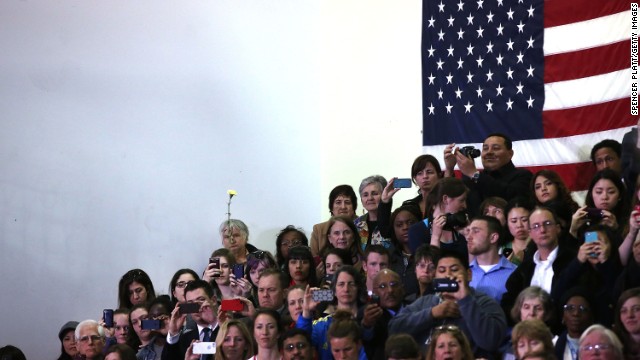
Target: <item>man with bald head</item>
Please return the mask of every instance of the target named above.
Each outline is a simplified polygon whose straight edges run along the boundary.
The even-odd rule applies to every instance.
[[[358,319],[362,325],[365,351],[369,360],[385,359],[384,345],[388,336],[388,325],[390,321],[402,307],[405,294],[400,276],[392,270],[388,269],[382,269],[376,275],[373,280],[373,288],[370,297],[370,303],[359,310]]]

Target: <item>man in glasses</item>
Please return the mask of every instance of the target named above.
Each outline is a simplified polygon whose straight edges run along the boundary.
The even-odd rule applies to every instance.
[[[81,356],[87,360],[99,360],[103,359],[102,351],[105,343],[104,332],[103,328],[94,320],[86,320],[79,323],[75,331],[75,335],[79,353]]]
[[[489,296],[470,287],[469,282],[472,276],[467,257],[457,252],[451,251],[443,251],[436,265],[436,272],[434,281],[442,285],[436,293],[423,296],[419,298],[411,304],[404,307],[389,323],[389,334],[407,333],[413,336],[417,342],[425,347],[433,331],[438,327],[454,325],[467,336],[476,357],[481,357],[492,359],[492,354],[496,352],[501,344],[507,327],[505,315],[496,301]]]
[[[360,309],[358,313],[358,319],[363,329],[363,343],[368,359],[370,360],[385,359],[385,342],[388,336],[388,326],[390,321],[400,310],[403,305],[403,301],[405,293],[403,285],[400,276],[395,272],[389,269],[383,269],[378,272],[373,281],[372,289],[371,303]]]
[[[313,349],[311,342],[310,335],[304,330],[297,328],[293,328],[282,334],[278,342],[280,351],[281,351],[283,360],[313,360]]]
[[[561,289],[553,289],[554,284],[561,276],[562,271],[576,256],[575,252],[559,241],[562,230],[557,216],[550,208],[538,207],[529,215],[530,236],[537,249],[532,257],[526,256],[522,263],[511,275],[507,281],[506,286],[507,291],[503,296],[501,304],[506,314],[510,313],[512,307],[519,293],[528,286],[538,286],[551,294],[553,299],[557,301],[562,296]]]

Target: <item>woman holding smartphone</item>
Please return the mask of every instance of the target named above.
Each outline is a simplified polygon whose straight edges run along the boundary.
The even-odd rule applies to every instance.
[[[313,288],[307,287],[304,297],[302,315],[297,318],[296,327],[305,330],[311,334],[312,344],[317,350],[321,360],[329,360],[333,359],[329,342],[327,336],[327,332],[333,320],[332,315],[328,315],[315,321],[313,313],[318,305],[320,300],[318,296],[322,290],[318,288]],[[325,299],[334,297],[335,309],[343,310],[349,312],[355,317],[357,314],[358,308],[362,303],[361,299],[365,298],[366,287],[362,276],[353,266],[343,266],[337,271],[332,284],[332,289],[333,296],[324,297]],[[316,293],[315,300],[313,294]]]

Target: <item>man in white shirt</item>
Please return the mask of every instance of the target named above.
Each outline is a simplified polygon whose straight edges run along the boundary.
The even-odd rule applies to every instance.
[[[506,313],[509,313],[520,291],[529,286],[539,286],[551,294],[557,302],[562,294],[553,292],[555,279],[559,278],[560,273],[577,255],[567,247],[559,245],[559,240],[562,230],[557,217],[553,211],[544,207],[537,207],[529,216],[530,235],[537,248],[532,258],[525,256],[524,261],[510,276],[506,284],[507,291],[503,296],[501,304]]]

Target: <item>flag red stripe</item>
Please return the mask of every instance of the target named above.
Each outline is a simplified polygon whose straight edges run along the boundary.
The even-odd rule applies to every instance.
[[[615,14],[630,9],[631,1],[619,0],[555,0],[551,1],[544,1],[544,26],[545,28],[583,21],[603,16]]]
[[[565,137],[582,134],[586,134],[629,126],[636,124],[637,119],[630,115],[630,108],[631,102],[629,97],[602,103],[567,109],[544,111],[542,115],[543,120],[544,136],[546,138]]]
[[[530,167],[520,167],[515,164],[518,168],[525,168],[529,170],[534,174],[539,171],[545,169],[554,171],[559,174],[571,192],[572,191],[582,191],[588,189],[589,183],[595,172],[595,166],[590,162],[581,162],[579,163],[573,163],[557,165],[532,166]],[[462,175],[459,170],[455,170],[456,176],[461,179]],[[524,196],[528,196],[530,194],[521,194]]]
[[[547,83],[577,79],[611,72],[625,69],[630,67],[630,45],[628,41],[621,41],[616,43],[589,49],[561,54],[550,55],[545,57],[544,82]]]

